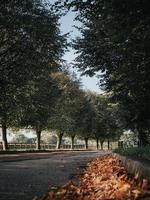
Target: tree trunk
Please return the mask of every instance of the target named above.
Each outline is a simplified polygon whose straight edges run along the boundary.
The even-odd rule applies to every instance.
[[[108,138],[107,142],[108,150],[110,150],[110,142]]]
[[[74,148],[74,142],[75,136],[71,136],[71,147],[72,151]]]
[[[138,131],[138,140],[139,138],[138,146],[139,146],[143,147],[141,146],[147,146],[149,144],[147,136],[147,133],[143,132],[145,131],[139,130]]]
[[[98,151],[99,148],[99,138],[96,138],[96,145]]]
[[[7,135],[7,128],[5,124],[2,124],[2,143],[3,149],[5,152],[8,148]]]
[[[36,137],[37,135],[36,144],[36,150],[40,150],[41,148],[40,144],[41,140],[41,129],[37,128],[36,129]]]
[[[118,141],[118,148],[123,148],[123,141]]]
[[[60,149],[61,147],[63,134],[64,134],[62,131],[60,134],[59,132],[57,143],[56,149]]]
[[[84,138],[85,142],[85,148],[87,151],[88,147],[88,138]]]
[[[100,140],[101,148],[101,150],[103,150],[103,146],[104,140]]]

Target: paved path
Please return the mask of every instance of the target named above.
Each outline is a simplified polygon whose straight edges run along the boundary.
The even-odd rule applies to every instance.
[[[0,200],[32,200],[33,196],[40,196],[47,191],[50,186],[56,186],[64,184],[69,180],[73,178],[74,175],[80,173],[85,165],[91,160],[96,157],[106,154],[106,152],[96,151],[91,151],[87,152],[67,152],[43,154],[33,154],[31,158],[31,154],[21,155],[19,157],[4,156],[0,157]]]

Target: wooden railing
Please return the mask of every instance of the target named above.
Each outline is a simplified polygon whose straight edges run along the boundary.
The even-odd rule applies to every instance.
[[[20,143],[9,143],[8,146],[10,150],[35,150],[36,148],[36,144],[32,144]],[[41,144],[41,150],[52,150],[56,149],[56,145],[48,144]],[[85,147],[85,145],[74,145],[74,149],[84,149]],[[71,149],[71,145],[61,145],[61,149]],[[0,150],[2,150],[2,144],[0,144]]]

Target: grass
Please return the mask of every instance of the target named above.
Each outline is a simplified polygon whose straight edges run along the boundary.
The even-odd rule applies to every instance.
[[[150,146],[145,146],[147,147],[137,147],[123,148],[119,148],[114,150],[113,152],[116,153],[121,154],[119,155],[127,156],[137,159],[141,159],[150,160]]]

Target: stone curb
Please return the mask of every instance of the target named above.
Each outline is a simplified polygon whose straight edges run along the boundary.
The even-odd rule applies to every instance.
[[[120,154],[113,153],[113,154],[117,159],[121,160],[121,161],[129,174],[131,174],[136,177],[137,175],[139,179],[147,179],[150,184],[150,166],[149,168],[146,164],[139,162],[141,161],[134,160],[130,158],[124,156],[118,155]]]

